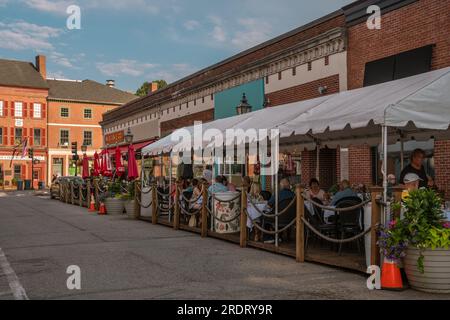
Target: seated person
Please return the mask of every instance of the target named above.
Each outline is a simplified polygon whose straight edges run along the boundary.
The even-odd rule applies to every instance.
[[[309,187],[310,188],[306,191],[306,195],[307,199],[318,199],[324,203],[326,199],[326,192],[320,188],[320,184],[318,180],[314,178],[310,180]]]
[[[208,189],[209,194],[213,194],[223,192],[228,192],[228,188],[223,184],[223,180],[222,176],[217,176],[215,179],[215,181]]]
[[[229,182],[226,176],[222,176],[224,186],[226,186],[228,190],[228,191],[233,192],[237,191],[236,187],[233,183]]]
[[[247,193],[250,192],[251,184],[251,178],[248,176],[244,176],[242,179],[242,190],[246,191]]]
[[[261,189],[261,185],[258,183],[254,183],[251,185],[251,189],[249,195],[252,201],[257,202],[261,202],[264,200],[262,196],[261,195],[262,190]]]
[[[403,182],[406,189],[409,192],[416,190],[417,190],[420,188],[420,184],[422,180],[417,174],[412,173],[408,173],[404,178]]]
[[[278,201],[279,203],[287,199],[291,199],[295,198],[295,195],[291,190],[290,182],[286,179],[282,179],[280,182],[280,188],[278,197]],[[269,200],[268,205],[269,206],[273,208],[275,205],[275,195],[272,195],[271,199]]]
[[[337,192],[335,195],[331,204],[331,206],[336,206],[339,201],[345,198],[354,197],[358,197],[358,196],[352,189],[349,181],[347,180],[343,180],[341,183],[341,191]]]

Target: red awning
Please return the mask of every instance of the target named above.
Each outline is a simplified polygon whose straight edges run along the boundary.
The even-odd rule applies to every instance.
[[[143,148],[157,141],[157,139],[152,139],[154,140],[139,143],[133,144],[133,146],[136,152],[138,152]],[[119,147],[122,153],[128,153],[128,145],[124,145]],[[110,154],[114,154],[116,149],[116,147],[110,147],[112,148],[108,148],[107,150]]]

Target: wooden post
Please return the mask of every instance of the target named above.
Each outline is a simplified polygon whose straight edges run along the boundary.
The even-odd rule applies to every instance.
[[[100,206],[98,184],[98,179],[94,180],[94,196],[95,204],[95,208],[97,211],[100,210]]]
[[[139,219],[141,214],[141,208],[138,201],[139,198],[142,202],[142,195],[139,191],[139,186],[140,182],[135,180],[134,185],[135,198],[134,205],[134,215],[135,219]]]
[[[202,201],[201,220],[201,237],[207,237],[208,229],[208,215],[207,211],[208,193],[207,186],[206,182],[203,186],[202,195]]]
[[[296,188],[296,213],[297,211],[296,218],[296,262],[305,262],[305,250],[304,227],[304,223],[302,219],[304,216],[304,208],[303,189],[298,185]]]
[[[152,224],[156,225],[158,221],[158,205],[157,200],[158,202],[157,191],[157,185],[155,184],[153,184],[152,189]]]
[[[180,190],[178,187],[178,185],[176,185],[174,204],[174,219],[173,226],[174,224],[174,229],[177,230],[179,229],[180,219],[180,208],[179,206]],[[170,196],[172,196],[171,194]]]
[[[383,188],[378,187],[374,187],[371,189],[372,203],[372,212],[371,223],[372,227],[371,232],[371,257],[370,261],[371,265],[375,265],[380,266],[380,251],[377,245],[378,237],[378,231],[376,226],[381,222],[382,207],[377,201],[381,199]]]
[[[247,205],[247,195],[246,190],[242,189],[241,202],[241,206],[240,227],[240,244],[241,248],[245,248],[247,245],[247,234],[248,236],[247,229],[247,217],[246,213]]]
[[[90,208],[91,198],[91,180],[88,180],[87,183],[87,198],[86,196],[87,206],[85,207]]]
[[[79,189],[79,206],[82,207],[83,205],[83,196],[82,194],[83,188],[82,184],[80,184]]]

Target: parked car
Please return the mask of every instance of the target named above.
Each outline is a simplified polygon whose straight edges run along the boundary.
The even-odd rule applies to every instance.
[[[59,199],[60,195],[60,190],[61,184],[76,181],[79,183],[83,182],[82,178],[70,176],[71,177],[59,177],[54,180],[51,185],[50,190],[50,195],[51,199]]]

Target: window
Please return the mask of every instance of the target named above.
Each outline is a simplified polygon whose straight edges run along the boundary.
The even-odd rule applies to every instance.
[[[14,139],[15,144],[19,144],[23,142],[22,141],[23,129],[21,128],[15,128],[15,141]]]
[[[4,109],[3,111],[4,107],[4,102],[2,101],[0,101],[0,116],[1,118],[4,114]]]
[[[431,67],[432,49],[432,45],[405,52],[378,60],[366,63],[365,70],[364,86],[369,86],[416,75],[430,71]]]
[[[15,110],[14,116],[17,117],[22,117],[23,115],[23,106],[22,102],[15,102],[14,106]]]
[[[282,72],[279,72],[278,75],[278,80],[282,80]]]
[[[4,144],[3,143],[3,128],[0,128],[0,145]]]
[[[68,146],[69,144],[69,130],[63,129],[60,132],[60,146]]]
[[[22,170],[21,165],[14,165],[14,177],[16,180],[20,180],[21,178],[21,172]]]
[[[40,146],[41,144],[41,129],[34,129],[34,136],[33,134],[34,138],[33,141],[35,146]]]
[[[33,117],[36,118],[41,118],[41,112],[42,108],[41,104],[37,103],[36,103],[34,104],[33,105]]]
[[[84,109],[84,119],[92,119],[92,109]]]
[[[84,131],[84,136],[83,145],[88,146],[92,146],[92,132],[90,131]]]
[[[329,64],[329,56],[326,56],[325,59],[325,66],[328,66]]]
[[[297,71],[296,67],[293,67],[292,70],[292,76],[296,76],[297,72],[295,71]]]
[[[308,62],[308,71],[311,71],[312,69],[312,62]]]
[[[61,107],[60,114],[61,117],[64,118],[68,118],[69,116],[69,108],[65,107]]]

